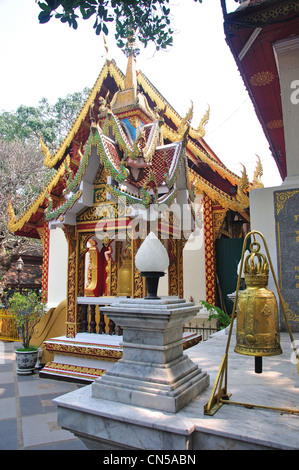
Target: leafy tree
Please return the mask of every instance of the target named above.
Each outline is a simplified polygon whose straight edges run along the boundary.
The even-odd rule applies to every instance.
[[[0,133],[1,139],[10,142],[10,141],[19,140],[23,142],[24,144],[29,142],[38,141],[41,135],[51,144],[55,139],[55,123],[50,114],[47,119],[45,117],[44,108],[47,107],[47,100],[43,99],[38,107],[27,106],[23,105],[19,106],[16,112],[4,112],[0,114]]]
[[[41,299],[37,293],[29,290],[23,290],[23,293],[15,292],[9,302],[9,307],[14,319],[14,321],[22,339],[22,348],[18,348],[17,351],[32,350],[37,350],[38,347],[30,346],[30,341],[34,332],[34,328],[46,312],[46,307],[45,302]]]
[[[20,141],[8,142],[0,141],[0,185],[1,189],[0,196],[0,286],[5,288],[8,272],[15,257],[20,255],[25,246],[34,244],[24,237],[18,237],[11,233],[8,228],[8,205],[10,197],[12,196],[15,213],[21,215],[26,211],[34,199],[48,180],[50,171],[44,167],[42,154],[33,143],[24,144]]]
[[[59,98],[55,105],[50,105],[47,99],[43,98],[37,107],[20,105],[15,112],[0,112],[0,185],[1,189],[0,196],[0,286],[5,288],[7,280],[7,274],[12,264],[13,259],[21,254],[25,247],[33,245],[36,241],[17,236],[9,232],[7,224],[9,220],[8,211],[8,204],[11,197],[16,217],[24,214],[33,201],[51,178],[53,171],[44,166],[44,157],[40,149],[40,139],[41,135],[51,151],[55,151],[67,133],[89,93],[89,89],[85,88],[82,92],[77,92],[73,94],[69,94],[64,98]]]
[[[145,48],[150,42],[154,43],[157,50],[164,49],[172,45],[173,39],[172,37],[173,31],[171,27],[171,10],[169,4],[169,0],[46,0],[37,2],[42,11],[38,14],[40,23],[46,23],[52,18],[54,13],[56,18],[77,30],[79,14],[85,20],[90,18],[95,15],[95,21],[93,27],[97,36],[102,32],[107,35],[109,31],[107,24],[113,22],[115,25],[117,44],[120,48],[124,49],[129,38],[136,32],[138,38]],[[193,0],[201,2],[202,4],[202,0]]]
[[[19,140],[25,143],[34,143],[39,148],[41,135],[51,151],[55,151],[64,138],[81,108],[89,93],[90,89],[86,87],[82,92],[76,92],[72,94],[68,94],[65,98],[59,98],[55,104],[51,106],[46,98],[42,98],[37,107],[22,105],[18,107],[16,111],[10,112],[5,111],[0,114],[0,139],[7,142]]]
[[[64,139],[74,121],[82,107],[90,92],[89,88],[85,87],[82,92],[76,92],[72,94],[68,94],[65,98],[59,98],[57,102],[54,105],[52,111],[53,117],[55,121],[56,135],[56,140],[59,144]]]

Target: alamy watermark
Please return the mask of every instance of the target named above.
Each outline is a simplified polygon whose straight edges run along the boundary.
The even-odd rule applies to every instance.
[[[296,105],[299,104],[299,80],[293,80],[290,87],[295,90],[291,93],[291,95],[290,99],[292,104]]]
[[[96,223],[95,234],[96,238],[102,241],[107,237],[111,239],[125,240],[129,238],[134,239],[144,239],[149,232],[153,232],[156,236],[160,235],[161,240],[166,240],[170,238],[188,240],[188,249],[197,249],[201,246],[203,222],[202,208],[202,204],[198,203],[192,205],[173,203],[169,206],[165,204],[151,204],[148,208],[138,203],[127,206],[125,197],[119,197],[117,201],[117,206],[112,216],[108,214],[104,211],[100,213],[100,220]],[[128,217],[125,223],[124,213]],[[102,211],[100,205],[98,210]]]
[[[297,363],[296,353],[297,353],[298,355],[299,341],[299,340],[293,340],[295,341],[291,342],[290,346],[293,350],[292,354],[291,355],[291,362],[296,365]],[[296,350],[296,352],[294,351]]]

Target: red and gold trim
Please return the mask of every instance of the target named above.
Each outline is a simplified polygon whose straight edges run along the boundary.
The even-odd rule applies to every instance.
[[[78,344],[74,343],[70,344],[66,344],[55,339],[52,343],[51,340],[45,342],[46,349],[50,352],[55,353],[72,356],[76,356],[94,358],[107,360],[116,361],[122,358],[122,348],[115,346],[100,345],[93,346],[92,343],[88,344]]]
[[[78,272],[78,240],[76,231],[75,227],[66,225],[64,227],[64,231],[68,244],[68,266],[67,289],[67,307],[66,330],[66,336],[70,338],[75,338],[78,329],[77,316],[77,298],[78,286],[77,282]]]
[[[42,235],[40,231],[39,234],[42,240],[43,246],[43,254],[42,275],[42,295],[44,300],[47,301],[48,299],[48,283],[49,263],[49,259],[50,237],[50,232],[48,224],[49,223],[45,221],[44,226],[42,230]]]
[[[168,295],[173,296],[178,296],[182,299],[184,297],[183,274],[183,250],[184,244],[182,239],[176,239],[170,238],[168,241],[169,269],[168,267]]]
[[[58,363],[53,361],[48,363],[43,367],[42,372],[43,376],[49,375],[53,375],[63,377],[68,377],[73,379],[77,379],[84,380],[90,382],[95,380],[105,374],[106,370],[104,369],[98,369],[81,366],[78,366]]]
[[[64,377],[72,380],[76,379],[79,381],[92,382],[106,373],[106,371],[111,365],[105,369],[93,367],[88,367],[88,365],[79,365],[69,364],[61,361],[72,362],[70,357],[82,357],[81,361],[92,359],[101,360],[107,362],[116,362],[123,357],[123,353],[122,346],[91,343],[86,344],[82,343],[68,343],[62,340],[56,338],[53,342],[49,340],[45,342],[46,349],[51,352],[61,356],[60,362],[54,359],[46,364],[40,373],[42,377],[54,376],[58,378]],[[197,344],[202,340],[202,336],[194,333],[184,334],[183,350],[185,350]]]
[[[213,222],[212,200],[205,194],[203,200],[204,222],[204,229],[205,251],[205,267],[206,289],[206,301],[212,305],[215,305],[215,285],[214,248]]]

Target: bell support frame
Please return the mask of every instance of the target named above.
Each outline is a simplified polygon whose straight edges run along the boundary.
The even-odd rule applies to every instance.
[[[236,309],[239,292],[245,252],[248,238],[252,236],[253,240],[252,244],[257,244],[256,239],[256,235],[258,235],[262,238],[274,281],[277,292],[283,312],[284,317],[295,354],[297,365],[298,375],[299,373],[299,356],[288,320],[283,299],[278,284],[265,238],[261,232],[253,230],[246,235],[244,241],[242,251],[240,267],[237,283],[236,292],[231,319],[231,320],[226,347],[218,372],[212,391],[210,399],[204,407],[204,414],[213,416],[223,404],[228,404],[241,405],[247,408],[258,408],[269,409],[277,411],[299,414],[299,410],[285,408],[281,408],[248,403],[236,402],[229,399],[231,395],[227,392],[228,378],[228,354],[232,333],[234,320],[236,315]]]

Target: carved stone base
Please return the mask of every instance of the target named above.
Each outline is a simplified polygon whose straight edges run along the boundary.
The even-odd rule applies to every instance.
[[[158,300],[136,299],[125,299],[114,305],[103,309],[109,318],[121,326],[123,330],[123,357],[107,371],[105,375],[94,382],[92,386],[92,397],[159,410],[175,413],[193,399],[209,385],[209,376],[195,365],[187,356],[183,355],[183,327],[199,310],[193,303],[173,297]]]

